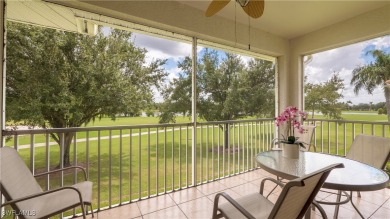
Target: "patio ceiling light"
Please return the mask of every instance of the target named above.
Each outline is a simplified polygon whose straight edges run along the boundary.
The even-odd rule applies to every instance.
[[[76,23],[78,32],[82,34],[87,34],[91,36],[95,36],[98,32],[98,25],[88,20],[86,20],[82,18],[76,17]]]

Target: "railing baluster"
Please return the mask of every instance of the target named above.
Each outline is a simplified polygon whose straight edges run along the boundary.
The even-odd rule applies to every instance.
[[[209,182],[209,137],[208,133],[209,131],[209,127],[207,124],[206,126],[206,181]]]
[[[73,142],[73,166],[77,166],[77,133],[74,133]],[[77,169],[74,169],[73,172],[73,184],[76,184],[77,182]],[[73,208],[73,216],[77,215],[76,214],[76,210],[77,209]]]
[[[132,136],[132,129],[129,129],[129,200],[131,203],[132,199],[132,173],[133,175],[132,168],[132,139],[133,139]]]
[[[250,143],[251,147],[251,153],[250,158],[251,156],[251,162],[250,160],[251,167],[249,168],[253,169],[253,160],[254,162],[253,155],[253,122],[251,122],[251,127],[250,125],[251,129],[251,139],[250,137],[251,141],[251,145]]]
[[[181,145],[182,139],[182,126],[179,126],[179,188],[182,188],[182,161],[181,156],[182,158],[181,151],[182,143]]]
[[[150,142],[150,128],[148,128],[148,138],[147,142],[148,141],[147,145],[148,149],[148,188],[147,186],[148,190],[148,193],[147,194],[149,198],[151,196],[150,192],[150,188],[151,180],[150,181],[151,175],[151,171],[150,173],[151,165],[151,156],[150,145],[151,147]]]
[[[344,135],[343,144],[344,156],[346,156],[346,148],[347,142],[346,144],[347,135],[346,130],[347,132],[347,127],[346,129],[347,124],[345,122],[344,125]]]
[[[31,171],[34,176],[35,174],[35,147],[34,149],[35,135],[33,134],[31,134],[30,139],[30,171]]]
[[[263,122],[261,127],[262,129],[262,151],[265,151],[265,123]]]
[[[198,163],[200,164],[200,184],[203,184],[203,149],[202,151],[203,145],[203,126],[201,123],[199,127],[200,131],[199,129],[200,139],[199,144],[200,150],[200,154]]]
[[[218,179],[220,179],[220,146],[221,148],[220,143],[220,128],[218,124],[218,134],[217,132],[218,136],[218,157],[217,155],[218,159],[218,163],[217,167],[218,175]]]
[[[45,158],[46,164],[46,172],[49,172],[50,170],[50,143],[49,145],[50,141],[49,134],[46,134],[45,137],[46,154],[46,160]],[[47,174],[45,178],[46,178],[46,191],[50,189],[50,174]]]
[[[141,128],[139,128],[138,133],[138,199],[140,200],[142,196],[142,172],[141,165],[142,167],[141,150]]]
[[[188,153],[188,147],[189,135],[188,137],[189,131],[189,127],[187,124],[186,129],[186,157],[185,155],[186,161],[186,187],[189,187],[189,179],[188,174],[189,176],[188,171],[189,173],[188,157],[189,156]]]
[[[382,125],[382,137],[385,137],[385,125]]]
[[[156,194],[159,194],[159,155],[158,151],[159,153],[158,147],[159,149],[159,131],[157,127],[156,129]]]
[[[175,141],[174,137],[175,127],[172,127],[172,146],[171,150],[172,164],[172,175],[171,190],[174,191],[174,174],[175,176],[174,172],[175,174],[174,167],[174,151]]]
[[[228,176],[230,176],[230,169],[231,163],[230,163],[231,147],[231,127],[228,123],[228,128],[229,132],[228,137],[228,153],[227,155],[228,163],[227,170],[228,168],[227,175]],[[225,174],[226,176],[226,173]]]
[[[109,189],[109,206],[111,209],[112,205],[112,130],[109,130],[109,169],[109,186],[108,191]]]
[[[222,138],[223,142],[222,155],[222,174],[223,172],[222,177],[226,176],[225,175],[225,149],[228,148],[228,147],[229,146],[224,144],[228,144],[227,141],[226,135],[225,133],[229,130],[226,130],[226,127],[224,123],[223,126],[223,134]]]
[[[86,131],[86,169],[87,177],[89,180],[89,131]]]
[[[212,179],[215,180],[215,176],[214,172],[215,174],[214,170],[215,172],[214,167],[214,155],[215,151],[214,142],[214,129],[215,127],[213,123],[211,132],[212,140],[212,162],[211,166],[212,164]]]
[[[241,133],[241,128],[240,130],[241,125],[239,124],[238,123],[238,128],[237,133],[238,131],[237,139],[238,143],[237,145],[238,149],[237,154],[237,163],[238,169],[237,173],[241,172],[240,171],[240,148],[241,140],[240,142],[241,137],[240,139]]]
[[[166,155],[167,151],[166,149],[167,137],[167,131],[165,126],[164,128],[164,193],[166,193],[166,187],[167,179],[166,175],[167,171],[167,163],[166,165],[167,157],[166,159],[167,155],[166,157],[167,153]]]
[[[123,202],[122,197],[122,183],[123,161],[122,157],[123,153],[123,147],[122,143],[123,135],[123,131],[124,130],[120,129],[119,136],[119,203],[121,204]]]
[[[232,174],[234,175],[236,171],[236,167],[235,160],[236,160],[235,155],[236,148],[235,147],[236,143],[235,145],[235,137],[236,133],[235,124],[233,124],[233,172]]]
[[[100,202],[101,194],[100,196],[101,191],[100,188],[101,182],[100,178],[101,180],[101,172],[100,174],[101,168],[101,156],[100,158],[101,150],[101,133],[99,129],[98,134],[98,180],[97,178],[98,186],[98,210],[100,210]]]
[[[336,121],[335,124],[335,133],[336,147],[336,154],[339,155],[339,152],[338,147],[339,149],[338,144],[338,125]]]
[[[246,132],[246,147],[247,145],[246,150],[246,167],[245,171],[248,171],[249,169],[249,126],[247,122],[245,125],[246,128],[245,129],[244,135]]]
[[[321,153],[323,153],[324,139],[323,127],[323,123],[321,120],[320,124],[321,128]]]

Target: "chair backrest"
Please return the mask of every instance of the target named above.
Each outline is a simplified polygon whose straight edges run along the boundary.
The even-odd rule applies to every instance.
[[[384,169],[385,166],[389,158],[390,154],[390,138],[381,137],[361,134],[361,135],[356,136],[346,156],[347,158],[358,161],[362,162],[380,169]]]
[[[11,200],[37,193],[42,192],[42,189],[39,185],[29,169],[19,155],[19,154],[15,149],[8,147],[2,147],[0,150],[0,177],[1,191],[7,200]],[[26,202],[20,202],[17,204],[12,206],[15,210],[15,208],[19,210],[26,209],[25,207],[28,206]]]
[[[309,208],[315,197],[325,181],[329,174],[332,169],[337,168],[341,168],[345,166],[342,164],[334,164],[329,166],[297,179],[292,180],[287,183],[283,189],[272,210],[268,218],[276,219],[293,218],[302,218],[306,212]]]
[[[303,142],[305,147],[305,151],[309,151],[310,150],[311,142],[313,137],[314,129],[317,127],[314,125],[303,125],[304,132],[302,134],[296,131],[294,135],[299,138],[298,141]]]

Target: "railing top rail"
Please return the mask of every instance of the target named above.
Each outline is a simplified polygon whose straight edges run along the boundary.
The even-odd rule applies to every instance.
[[[274,118],[263,118],[261,119],[242,120],[234,120],[218,121],[213,121],[201,122],[196,123],[202,125],[215,124],[219,124],[236,123],[241,123],[256,122],[273,121],[274,121]]]
[[[326,122],[330,122],[347,123],[354,123],[365,124],[369,124],[386,125],[390,125],[390,123],[388,122],[380,122],[366,121],[350,120],[340,120],[324,119],[307,119],[307,121],[311,121],[315,122],[319,121]]]
[[[132,125],[110,126],[85,127],[63,128],[55,128],[41,129],[43,128],[37,129],[13,130],[3,130],[3,136],[17,135],[26,134],[45,134],[56,133],[75,132],[96,131],[104,131],[117,130],[132,129],[153,128],[175,127],[191,126],[193,124],[191,123],[174,123],[172,124],[154,124]]]
[[[122,130],[127,129],[133,129],[154,128],[175,127],[192,126],[192,123],[173,123],[169,124],[153,124],[133,125],[111,126],[86,127],[61,128],[51,128],[45,129],[41,128],[35,129],[13,130],[3,130],[3,136],[21,135],[26,134],[41,134],[60,133],[75,132],[98,131]],[[215,121],[197,123],[202,125],[215,124],[223,124],[256,122],[267,121],[272,121],[273,119],[263,119],[241,120]]]

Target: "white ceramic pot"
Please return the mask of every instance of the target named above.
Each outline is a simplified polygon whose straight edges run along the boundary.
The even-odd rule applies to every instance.
[[[294,159],[298,159],[299,157],[299,147],[301,147],[297,144],[287,144],[283,143],[282,146],[282,156],[286,157],[287,158]]]

